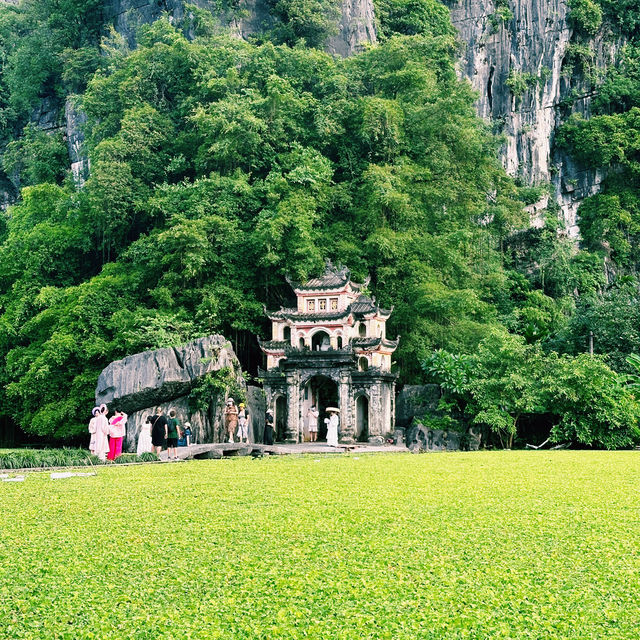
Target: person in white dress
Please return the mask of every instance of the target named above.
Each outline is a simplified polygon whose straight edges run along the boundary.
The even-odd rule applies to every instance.
[[[152,452],[151,425],[151,416],[147,416],[145,421],[142,425],[139,433],[137,445],[137,455],[139,456],[143,453]]]
[[[325,418],[325,423],[327,426],[327,434],[326,439],[328,445],[336,447],[338,446],[338,433],[339,419],[338,415],[339,411],[337,408],[327,407],[327,413],[329,414],[329,418]]]
[[[98,427],[97,421],[97,417],[100,412],[100,407],[95,407],[92,411],[92,417],[90,421],[88,426],[88,430],[90,434],[89,450],[91,454],[96,455],[96,435]]]
[[[307,415],[307,427],[311,442],[317,442],[318,426],[318,422],[319,412],[314,403],[310,408]]]
[[[249,418],[250,418],[248,410],[245,407],[245,403],[239,403],[238,408],[238,426],[237,435],[241,443],[246,441],[248,444],[249,440]]]
[[[109,426],[107,417],[108,411],[107,407],[103,404],[98,408],[99,412],[96,416],[96,429],[95,454],[100,460],[105,461],[109,448],[108,440]]]

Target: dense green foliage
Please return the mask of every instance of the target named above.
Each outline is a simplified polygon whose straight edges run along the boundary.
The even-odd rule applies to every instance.
[[[587,202],[581,211],[584,246],[580,251],[556,232],[553,210],[544,229],[528,230],[523,205],[537,201],[547,187],[519,185],[507,177],[496,159],[499,142],[475,115],[470,87],[456,78],[455,63],[459,48],[446,6],[435,0],[378,0],[376,7],[380,44],[343,61],[321,51],[337,28],[338,3],[333,0],[274,0],[264,32],[247,43],[224,33],[221,23],[242,11],[237,2],[219,2],[217,19],[204,9],[189,7],[182,22],[163,18],[136,31],[135,46],[104,24],[96,0],[72,2],[26,0],[16,7],[0,5],[0,98],[4,178],[21,188],[20,200],[0,217],[0,419],[11,419],[28,432],[62,440],[84,432],[97,375],[110,361],[144,349],[175,345],[201,335],[220,331],[230,339],[246,365],[256,363],[255,334],[268,334],[262,309],[287,303],[291,293],[284,276],[303,279],[320,271],[326,258],[350,266],[355,280],[371,274],[371,291],[384,307],[395,307],[387,332],[403,336],[396,357],[402,383],[426,380],[422,364],[436,348],[455,355],[490,353],[490,341],[501,335],[510,346],[504,363],[483,361],[483,379],[473,388],[476,420],[511,438],[522,416],[536,415],[539,405],[533,372],[522,372],[524,387],[512,387],[511,366],[525,353],[542,359],[584,352],[589,331],[596,333],[596,350],[614,370],[628,369],[626,355],[639,349],[635,311],[638,214],[635,186],[636,121],[635,49],[629,48],[623,71],[604,80],[597,116],[587,124],[572,120],[558,140],[582,158],[622,168],[618,186]],[[42,103],[61,109],[70,94],[88,118],[84,131],[92,171],[81,188],[70,177],[65,139],[36,125],[32,110]],[[575,0],[570,6],[580,40],[600,28],[595,19],[611,22],[611,10],[605,2]],[[618,443],[631,443],[630,407],[613,430],[626,433]],[[511,76],[512,93],[545,79]],[[607,447],[614,441],[598,436],[575,435],[576,441]],[[500,1],[497,20],[511,20],[508,4]],[[561,361],[580,375],[581,360],[570,358]],[[625,296],[630,306],[616,315],[615,307]],[[623,279],[611,280],[611,263]],[[615,110],[623,96],[629,109]],[[511,397],[498,407],[495,396]]]
[[[570,638],[634,638],[637,634],[640,559],[637,553],[637,495],[640,473],[634,452],[482,452],[421,455],[329,456],[321,459],[284,457],[191,462],[183,464],[99,468],[95,477],[50,480],[47,473],[29,475],[23,483],[1,483],[3,514],[0,524],[0,580],[8,594],[0,600],[0,638],[10,640],[71,637],[76,640],[173,638],[288,639],[396,640]]]
[[[582,446],[613,449],[631,446],[640,436],[637,425],[640,414],[640,405],[626,384],[627,377],[615,373],[598,357],[582,354],[576,357],[568,355],[558,356],[556,352],[544,353],[538,344],[526,344],[524,338],[498,330],[485,337],[472,355],[461,356],[441,350],[436,350],[425,363],[425,369],[444,389],[442,404],[450,406],[454,402],[461,414],[466,414],[473,423],[486,426],[497,435],[501,445],[511,447],[518,430],[518,421],[525,415],[552,416],[551,439],[556,442],[574,442]]]
[[[82,190],[51,182],[24,189],[22,202],[10,210],[0,269],[0,341],[5,357],[5,405],[26,430],[59,436],[79,432],[99,370],[111,360],[136,350],[178,343],[198,334],[220,331],[230,336],[262,330],[262,302],[274,307],[289,295],[284,275],[303,278],[321,268],[326,257],[351,265],[356,278],[371,273],[374,290],[383,304],[396,307],[394,328],[404,336],[400,356],[406,378],[419,371],[419,353],[435,345],[469,349],[498,318],[493,302],[502,284],[498,241],[523,219],[515,188],[497,165],[494,141],[474,116],[471,91],[454,73],[455,42],[450,33],[390,37],[385,44],[342,62],[314,49],[250,44],[218,34],[190,42],[164,19],[140,31],[138,48],[129,53],[112,35],[102,67],[91,80],[81,102],[89,117],[88,144],[92,163],[91,176]],[[26,163],[32,139],[24,138],[6,164]]]

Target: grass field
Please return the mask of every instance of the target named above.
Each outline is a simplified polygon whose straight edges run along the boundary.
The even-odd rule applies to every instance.
[[[212,460],[166,465],[99,468],[95,477],[50,480],[48,473],[33,473],[22,483],[0,483],[0,638],[74,639],[239,638],[390,639],[465,638],[640,638],[640,452],[564,452],[460,453]]]

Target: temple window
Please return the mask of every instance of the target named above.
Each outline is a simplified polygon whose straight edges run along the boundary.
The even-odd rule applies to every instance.
[[[364,323],[360,323],[359,328],[359,337],[366,337],[366,333],[367,333],[366,329],[366,325]]]
[[[338,309],[338,298],[331,298],[330,301],[330,310],[335,311]]]
[[[320,299],[319,302],[319,309],[320,311],[324,311],[326,310],[326,306],[327,300],[325,299]]]
[[[307,311],[310,312],[315,312],[315,300],[308,300],[307,303]]]
[[[342,336],[338,336],[337,339],[337,348],[342,350],[343,344]]]
[[[289,342],[290,342],[291,338],[291,329],[288,325],[283,328],[283,340]]]
[[[360,357],[358,361],[358,367],[359,371],[367,371],[369,367],[368,361],[366,357]]]

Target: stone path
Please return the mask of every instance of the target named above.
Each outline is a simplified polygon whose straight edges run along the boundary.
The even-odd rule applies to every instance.
[[[287,444],[267,445],[250,443],[226,443],[198,444],[187,447],[178,447],[178,457],[182,460],[197,458],[220,458],[233,456],[270,455],[319,454],[367,453],[400,452],[408,452],[406,446],[361,444],[343,445],[336,447],[329,446],[325,443],[317,443]],[[163,461],[167,461],[167,452],[163,451],[160,457]]]

